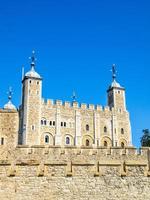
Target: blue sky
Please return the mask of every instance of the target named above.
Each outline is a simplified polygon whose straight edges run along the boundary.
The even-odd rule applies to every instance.
[[[150,2],[145,0],[128,0],[124,1],[116,0],[58,0],[32,0],[28,1],[12,0],[1,1],[0,12],[0,66],[1,70],[0,87],[0,106],[2,107],[7,101],[7,95],[8,87],[12,85],[14,93],[13,101],[17,106],[20,104],[21,82],[21,68],[24,64],[26,72],[30,68],[28,56],[29,57],[33,48],[36,52],[37,60],[37,70],[43,77],[43,97],[53,99],[71,100],[72,91],[75,90],[78,96],[78,101],[83,102],[97,104],[106,105],[106,91],[111,81],[111,74],[110,70],[113,63],[117,64],[118,78],[119,83],[126,88],[127,104],[129,112],[130,110],[134,145],[139,146],[140,137],[144,128],[150,128],[150,84],[149,80],[150,68]]]

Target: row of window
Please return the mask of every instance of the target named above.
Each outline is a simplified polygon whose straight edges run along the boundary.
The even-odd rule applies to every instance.
[[[37,81],[36,84],[39,85],[39,81]],[[30,79],[29,83],[31,84],[32,82]]]
[[[41,125],[47,125],[47,120],[43,119],[41,121]],[[61,122],[61,127],[66,127],[67,125],[67,123],[65,122]],[[55,126],[55,121],[50,121],[49,124],[51,126]],[[108,132],[108,131],[107,127],[105,126],[103,130],[105,134],[106,133]],[[90,128],[88,124],[86,126],[86,131],[90,131]],[[124,134],[124,130],[125,129],[121,128],[121,134]],[[116,130],[115,128],[115,132],[116,134]]]
[[[47,120],[43,119],[41,121],[41,125],[47,125]],[[67,125],[67,123],[65,122],[61,122],[61,126],[64,127],[68,126]],[[55,126],[55,121],[50,121],[49,124],[51,126]]]
[[[86,127],[86,131],[89,131],[90,129],[89,125],[87,123]],[[108,131],[106,125],[104,128],[104,133],[107,133]],[[124,130],[125,129],[121,128],[121,134],[124,134]],[[115,131],[116,133],[116,128]]]
[[[104,145],[103,143],[104,147],[108,147],[108,142],[106,141],[104,141]],[[125,143],[123,142],[121,142],[121,147],[124,148],[125,147]]]
[[[55,121],[46,122],[48,121],[46,119],[42,119],[41,121],[41,125],[45,125],[49,124],[51,126],[55,126],[56,125]],[[61,122],[61,126],[63,127],[67,127],[67,123],[65,122]],[[72,122],[68,123],[71,129],[72,128],[74,127],[74,123],[70,123]]]
[[[106,125],[104,128],[104,133],[107,133],[108,131]],[[125,129],[121,128],[121,134],[124,134],[124,130]],[[115,132],[116,134],[116,130],[115,128]]]
[[[42,119],[41,121],[41,125],[47,125],[48,124],[46,119]],[[50,121],[49,124],[51,126],[55,126],[55,121]]]
[[[71,145],[71,139],[68,135],[65,139],[65,145]],[[45,137],[45,144],[49,144],[50,142],[50,138],[47,134]],[[90,146],[91,144],[90,145],[90,140],[88,139],[86,139],[85,144],[85,146]],[[104,147],[108,147],[108,142],[106,141],[104,141],[103,145]],[[125,146],[124,142],[121,142],[121,147],[124,148]]]

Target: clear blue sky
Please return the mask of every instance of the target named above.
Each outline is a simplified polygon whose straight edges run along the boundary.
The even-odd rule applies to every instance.
[[[7,91],[9,86],[13,87],[14,94],[13,101],[17,106],[20,104],[21,82],[21,65],[25,66],[26,72],[30,68],[28,59],[33,49],[36,51],[37,59],[37,70],[43,77],[43,94],[44,98],[69,100],[73,90],[76,90],[79,102],[83,102],[97,104],[106,105],[106,91],[111,81],[111,74],[110,69],[113,62],[117,65],[119,83],[126,88],[126,92],[128,109],[130,111],[133,135],[133,143],[138,147],[143,128],[150,128],[150,46],[150,1],[128,0],[124,1],[116,0],[37,0],[28,0],[24,1],[16,0],[1,1],[0,10],[0,66],[1,70],[0,87],[0,106],[2,107],[7,100]]]

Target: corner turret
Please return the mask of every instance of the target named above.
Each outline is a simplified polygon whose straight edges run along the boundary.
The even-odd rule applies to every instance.
[[[22,143],[28,145],[36,145],[40,144],[39,138],[40,136],[40,124],[41,110],[41,106],[42,86],[42,79],[40,75],[35,71],[35,63],[36,59],[35,57],[35,53],[33,50],[32,55],[30,58],[31,60],[31,68],[29,72],[27,72],[23,78],[22,83],[22,102],[20,116],[21,114],[21,122],[20,131],[22,139]]]
[[[122,87],[116,80],[116,72],[117,74],[116,68],[114,63],[112,66],[112,80],[113,78],[112,82],[107,91],[108,95],[108,105],[110,108],[114,108],[120,111],[126,111],[126,107],[125,92],[125,88]]]

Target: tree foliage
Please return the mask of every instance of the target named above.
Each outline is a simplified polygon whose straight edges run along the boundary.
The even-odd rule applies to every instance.
[[[146,147],[150,147],[150,133],[149,129],[144,129],[143,132],[143,136],[141,138],[141,146]]]

